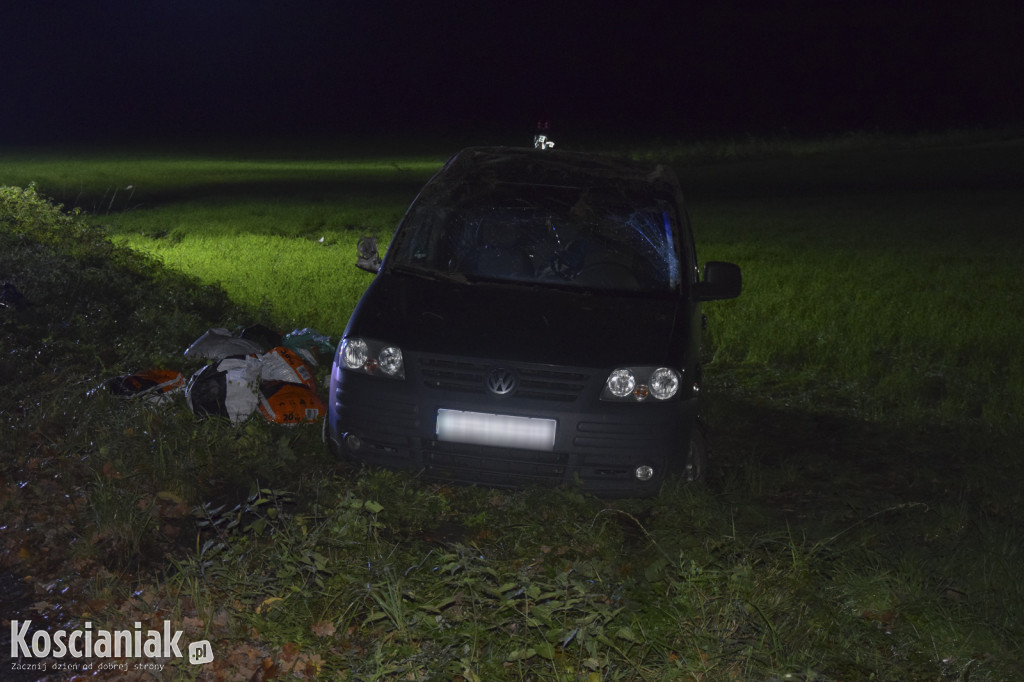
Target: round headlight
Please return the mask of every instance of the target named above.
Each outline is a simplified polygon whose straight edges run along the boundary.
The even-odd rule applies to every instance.
[[[652,373],[649,380],[649,386],[651,394],[657,399],[664,400],[671,398],[676,394],[679,388],[680,380],[680,376],[675,370],[668,368],[659,368]]]
[[[606,382],[607,387],[610,393],[616,397],[622,398],[627,396],[634,390],[636,383],[633,373],[627,369],[617,369],[611,373]]]
[[[403,357],[400,349],[393,346],[386,346],[380,353],[378,357],[380,371],[389,376],[395,376],[403,373]]]
[[[368,345],[364,340],[356,338],[346,339],[343,350],[343,361],[346,367],[353,369],[360,369],[364,367],[369,353]]]

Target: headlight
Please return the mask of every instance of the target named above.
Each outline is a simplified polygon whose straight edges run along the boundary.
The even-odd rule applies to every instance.
[[[682,375],[681,371],[665,367],[629,367],[616,369],[607,377],[601,400],[618,401],[641,402],[651,397],[658,401],[669,400],[677,395],[681,384]]]
[[[344,340],[339,350],[339,356],[336,362],[348,369],[372,375],[383,375],[391,378],[404,379],[404,362],[402,352],[398,347],[367,339],[352,337]]]
[[[394,346],[387,346],[381,350],[378,356],[380,370],[386,375],[394,377],[399,375],[404,376],[404,365],[402,353],[400,349]]]
[[[617,369],[611,373],[606,382],[607,390],[614,396],[620,398],[624,398],[632,393],[636,385],[635,377],[631,371],[627,369]]]
[[[362,339],[355,338],[351,339],[346,339],[342,348],[342,354],[344,365],[351,369],[363,369],[366,362],[369,356],[369,351],[368,344]]]
[[[663,367],[655,370],[651,375],[649,381],[650,392],[656,399],[663,400],[669,399],[677,393],[680,383],[680,377],[679,373],[672,369]]]

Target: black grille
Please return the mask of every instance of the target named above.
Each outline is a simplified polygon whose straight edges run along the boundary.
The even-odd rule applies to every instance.
[[[576,400],[584,388],[589,377],[582,373],[512,365],[425,357],[420,359],[419,367],[423,382],[429,388],[468,393],[482,394],[486,392],[486,380],[489,373],[496,368],[514,369],[519,374],[519,384],[514,395],[524,398],[568,403]]]
[[[367,430],[380,431],[407,431],[417,428],[419,421],[419,409],[415,403],[407,403],[377,398],[367,395],[346,402],[340,401],[340,392],[335,402],[335,409],[342,423],[362,424]]]
[[[631,452],[662,449],[666,446],[666,433],[652,428],[647,424],[604,422],[586,422],[582,421],[577,424],[577,432],[573,437],[573,446],[584,451],[614,451]]]
[[[517,394],[525,397],[566,402],[575,401],[586,384],[588,378],[585,374],[546,370],[520,369],[520,384]]]
[[[565,481],[569,458],[565,453],[532,451],[502,448],[486,448],[434,441],[423,443],[423,458],[427,476],[452,480],[498,486],[519,485],[533,483],[558,483]]]
[[[430,388],[472,393],[483,393],[485,389],[485,376],[490,366],[478,363],[430,358],[420,358],[420,372],[425,385]]]

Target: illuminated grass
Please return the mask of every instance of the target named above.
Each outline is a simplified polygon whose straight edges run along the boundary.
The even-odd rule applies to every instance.
[[[158,256],[166,265],[186,272],[204,282],[222,287],[237,302],[252,309],[265,309],[281,327],[296,328],[311,327],[338,340],[358,298],[372,279],[372,275],[356,268],[354,262],[356,239],[371,230],[349,233],[333,233],[325,230],[325,242],[263,234],[241,234],[207,235],[198,233],[167,242],[138,237],[123,240],[131,247]]]
[[[0,178],[7,184],[36,184],[41,192],[61,202],[86,208],[95,224],[103,226],[115,240],[146,252],[203,282],[219,285],[238,303],[267,311],[279,326],[313,327],[339,337],[354,304],[371,277],[354,267],[355,242],[365,234],[378,236],[383,250],[406,207],[425,180],[439,167],[444,157],[348,159],[211,158],[170,154],[127,157],[89,156],[16,157],[0,161]]]

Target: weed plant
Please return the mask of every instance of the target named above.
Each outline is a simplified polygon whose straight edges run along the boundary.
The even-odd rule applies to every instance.
[[[92,216],[56,208],[31,188],[0,191],[0,272],[27,300],[3,308],[0,414],[3,420],[0,567],[33,588],[32,618],[72,628],[87,619],[111,629],[172,618],[188,639],[214,641],[216,661],[203,669],[171,660],[164,679],[407,679],[706,680],[1013,679],[1023,674],[1017,646],[1024,637],[1024,593],[1020,586],[1021,469],[1008,442],[1018,398],[1009,339],[1018,336],[1017,279],[1008,269],[1020,252],[1009,211],[1018,207],[1008,184],[978,183],[959,198],[930,187],[894,192],[872,189],[870,169],[910,162],[887,151],[854,167],[863,184],[830,194],[824,176],[835,160],[811,155],[812,172],[788,159],[733,159],[727,169],[683,165],[702,257],[736,260],[745,268],[746,292],[737,301],[709,307],[708,418],[715,430],[710,480],[702,486],[669,482],[655,500],[599,500],[570,489],[505,491],[427,483],[413,474],[354,469],[327,457],[317,428],[196,419],[180,400],[159,407],[94,390],[110,376],[159,365],[191,371],[181,351],[209,326],[291,325],[294,303],[265,282],[303,280],[317,308],[345,309],[359,281],[337,290],[338,273],[351,272],[356,231],[344,229],[363,191],[345,187],[303,212],[283,198],[238,199],[244,221],[232,222],[230,180],[185,210],[169,193],[126,211]],[[249,262],[246,276],[186,275],[173,266],[175,249],[192,242]],[[384,236],[407,197],[407,181],[383,180],[365,206],[366,226]],[[337,335],[345,314],[329,314],[302,323]],[[302,253],[282,274],[259,250]],[[971,217],[990,228],[979,238],[957,228]],[[307,177],[282,191],[310,189]]]

